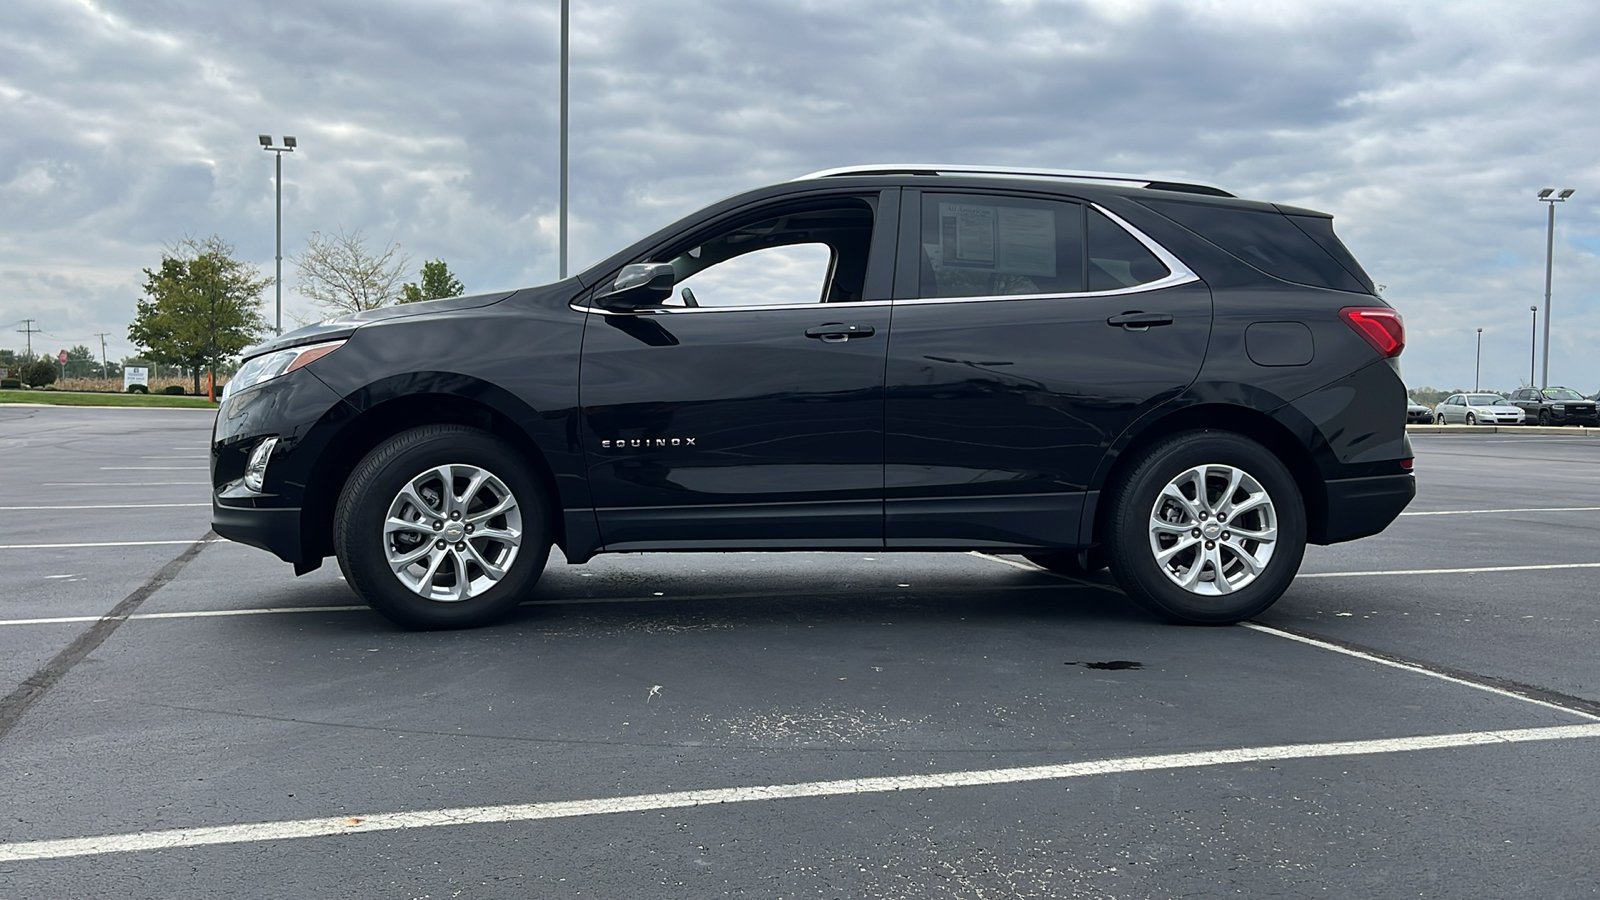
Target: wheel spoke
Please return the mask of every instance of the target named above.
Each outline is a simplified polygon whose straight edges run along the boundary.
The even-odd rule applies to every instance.
[[[431,538],[434,532],[425,522],[406,520],[392,515],[385,521],[384,532],[387,537],[396,533],[412,533],[425,535]]]
[[[1158,515],[1151,518],[1149,525],[1152,531],[1170,534],[1187,536],[1194,528],[1194,523],[1176,523],[1163,520]]]
[[[1185,534],[1177,543],[1156,555],[1156,562],[1164,568],[1172,558],[1183,551],[1201,543],[1200,539]]]
[[[1275,542],[1277,538],[1277,529],[1270,525],[1260,529],[1250,529],[1230,524],[1229,529],[1235,540],[1241,539],[1253,540],[1265,543]]]
[[[480,525],[516,507],[516,501],[509,493],[505,493],[493,507],[465,517],[465,521],[476,526]]]
[[[505,574],[505,570],[489,562],[478,548],[469,541],[464,546],[464,552],[470,556],[471,561],[477,565],[490,580],[498,582]]]
[[[1245,568],[1248,574],[1253,577],[1260,574],[1264,567],[1263,563],[1241,545],[1234,541],[1229,541],[1222,544]]]
[[[1232,467],[1228,485],[1214,512],[1224,515],[1232,515],[1234,510],[1233,499],[1239,488],[1244,475],[1243,471]]]
[[[514,547],[520,546],[522,534],[520,529],[505,529],[483,528],[475,531],[470,537],[474,540],[485,539],[499,541]]]
[[[389,557],[389,564],[392,570],[397,573],[419,561],[431,552],[437,552],[431,543],[424,542],[414,549],[404,553],[396,553],[392,551]]]
[[[1235,587],[1226,578],[1221,552],[1219,547],[1214,546],[1205,551],[1205,558],[1214,573],[1212,583],[1218,594],[1224,594],[1231,593]]]
[[[1178,482],[1174,481],[1163,490],[1161,497],[1178,504],[1188,516],[1190,522],[1198,520],[1199,510],[1194,502],[1184,495],[1178,486]]]

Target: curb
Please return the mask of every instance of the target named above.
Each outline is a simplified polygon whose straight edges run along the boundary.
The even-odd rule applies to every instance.
[[[1407,434],[1457,435],[1468,434],[1504,434],[1600,437],[1600,428],[1581,426],[1541,426],[1465,425],[1406,425]]]

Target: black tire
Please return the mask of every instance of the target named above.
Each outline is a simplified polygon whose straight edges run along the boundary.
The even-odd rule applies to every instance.
[[[459,425],[432,425],[406,431],[378,446],[359,463],[341,491],[336,508],[334,532],[336,554],[348,584],[372,607],[403,628],[418,630],[469,628],[489,624],[509,614],[541,575],[551,546],[550,503],[520,455],[493,434]],[[470,466],[491,474],[509,493],[520,519],[521,539],[503,575],[480,593],[449,601],[422,596],[419,590],[433,591],[437,582],[470,588],[490,576],[487,570],[451,551],[447,544],[435,543],[443,555],[436,574],[427,575],[426,587],[409,588],[389,566],[389,553],[423,549],[427,539],[406,547],[396,542],[415,538],[409,533],[390,538],[384,525],[403,488],[434,468],[448,465]],[[456,546],[505,555],[511,545],[464,537]],[[487,521],[482,527],[510,528],[505,517]],[[438,491],[421,491],[444,507]],[[470,507],[463,519],[474,517]]]
[[[1306,542],[1306,521],[1302,495],[1290,472],[1276,456],[1259,444],[1237,433],[1217,430],[1200,430],[1177,433],[1146,451],[1110,492],[1107,531],[1110,569],[1117,582],[1136,604],[1170,621],[1184,624],[1226,625],[1257,615],[1279,599],[1298,572]],[[1221,539],[1207,545],[1203,528],[1199,542],[1168,561],[1179,570],[1186,557],[1193,561],[1188,569],[1198,578],[1192,590],[1181,587],[1157,560],[1151,521],[1164,509],[1156,504],[1164,489],[1179,477],[1202,466],[1232,467],[1254,481],[1268,498],[1277,534],[1262,570],[1227,593],[1204,594],[1216,590],[1217,568],[1201,561],[1202,546],[1225,545],[1217,553],[1225,585],[1237,582],[1227,571],[1244,574],[1244,562],[1227,548],[1228,531],[1216,535]],[[1265,528],[1266,511],[1239,513],[1246,528]],[[1262,546],[1245,538],[1234,542],[1249,553],[1261,553]],[[1158,540],[1188,540],[1186,536],[1166,536]],[[1207,477],[1199,479],[1211,489],[1213,481]]]
[[[1105,569],[1108,564],[1106,554],[1103,548],[1095,547],[1082,550],[1076,550],[1022,554],[1026,559],[1043,568],[1055,573],[1075,577],[1081,577],[1094,574]]]
[[[1548,410],[1540,410],[1538,417],[1538,422],[1540,426],[1549,426],[1551,418]]]

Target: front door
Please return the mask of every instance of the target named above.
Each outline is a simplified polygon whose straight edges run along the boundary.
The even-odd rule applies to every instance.
[[[667,305],[634,313],[591,312],[586,323],[580,376],[583,440],[604,549],[882,547],[883,449],[883,374],[889,334],[895,192],[889,192],[890,215],[879,215],[882,196],[822,196],[762,208],[661,249],[648,261],[672,263],[677,275],[676,295]]]
[[[1212,308],[1209,290],[1178,261],[1092,204],[1001,193],[906,193],[892,338],[887,369],[886,458],[886,538],[890,548],[1073,546],[1078,543],[1088,484],[1112,442],[1139,416],[1184,390],[1198,374],[1209,339]]]

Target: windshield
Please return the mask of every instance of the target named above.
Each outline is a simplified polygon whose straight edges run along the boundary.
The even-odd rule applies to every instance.
[[[1479,406],[1487,406],[1499,404],[1505,404],[1505,399],[1497,395],[1487,394],[1475,394],[1467,396],[1468,405]]]
[[[1580,400],[1584,399],[1579,393],[1571,389],[1559,388],[1552,388],[1544,390],[1545,395],[1548,399],[1565,401],[1572,400]]]

